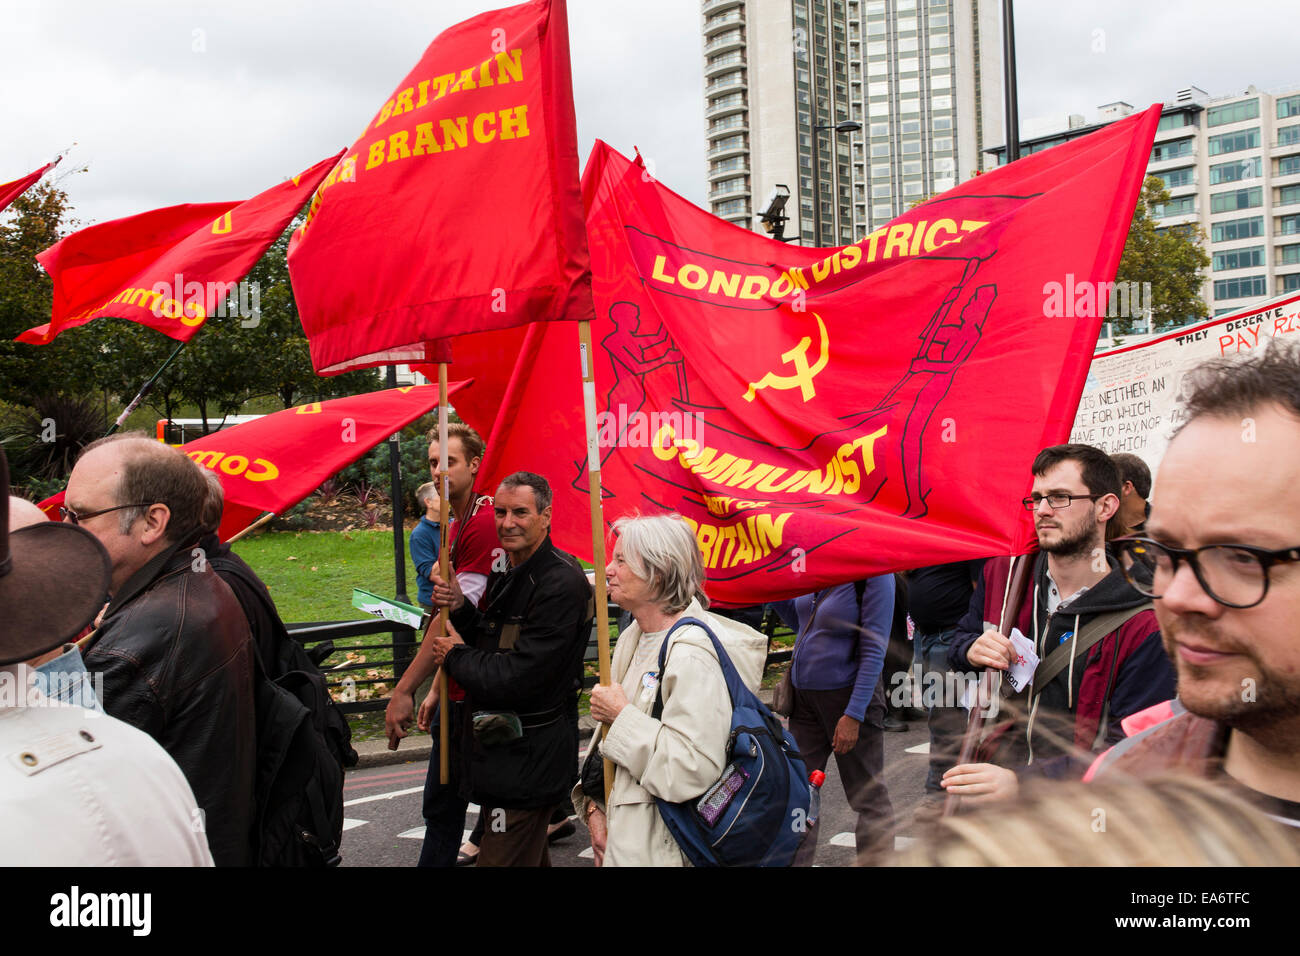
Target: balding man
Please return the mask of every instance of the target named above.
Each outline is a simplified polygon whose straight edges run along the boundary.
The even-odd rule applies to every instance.
[[[100,539],[112,562],[109,605],[85,655],[87,669],[101,674],[104,710],[152,735],[181,767],[204,814],[195,826],[205,826],[211,853],[218,866],[252,864],[256,754],[252,645],[247,619],[231,590],[213,571],[197,546],[207,492],[206,480],[184,453],[141,435],[123,435],[93,443],[83,450],[68,481],[63,516]]]

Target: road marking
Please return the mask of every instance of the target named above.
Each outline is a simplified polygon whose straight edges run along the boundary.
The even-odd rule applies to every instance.
[[[420,826],[397,834],[398,838],[418,839],[423,840],[425,836],[426,826]]]
[[[364,825],[370,821],[356,819],[344,818],[343,823],[343,831],[345,832],[353,828]]]
[[[856,848],[856,838],[854,832],[843,832],[836,834],[828,840],[829,845]]]
[[[374,801],[391,799],[410,794],[423,792],[424,787],[422,786],[402,790],[379,794],[358,798],[344,802],[344,807],[348,807]]]
[[[930,742],[928,741],[912,747],[905,748],[905,753],[916,754],[929,754],[930,750]]]

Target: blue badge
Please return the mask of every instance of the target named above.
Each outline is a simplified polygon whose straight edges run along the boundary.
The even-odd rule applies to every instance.
[[[652,689],[657,686],[658,681],[657,672],[651,671],[647,671],[643,676],[641,681],[644,688],[648,689]]]

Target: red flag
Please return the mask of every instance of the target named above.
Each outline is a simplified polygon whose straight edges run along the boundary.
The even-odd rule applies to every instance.
[[[641,168],[598,142],[584,175],[598,320],[592,325],[605,520],[633,511],[681,513],[694,527],[707,564],[709,596],[726,603],[752,604],[882,572],[1025,550],[1033,540],[1032,521],[1019,502],[1031,485],[1029,465],[1040,448],[1067,440],[1143,175],[1160,109],[1145,113],[976,178],[916,208],[854,245],[835,250],[792,247],[723,223],[641,174]],[[543,473],[556,488],[553,530],[560,547],[590,556],[581,386],[566,373],[577,340],[572,325],[532,329],[506,390],[481,476],[485,488],[519,467]],[[1061,316],[1051,291],[1067,281],[1097,294]],[[479,428],[493,421],[484,393],[457,410]],[[458,361],[458,374],[509,358],[504,350]]]
[[[4,210],[10,203],[38,181],[43,175],[47,171],[57,164],[62,156],[37,170],[19,179],[6,183],[0,183],[0,211]]]
[[[536,0],[475,17],[440,33],[349,151],[339,170],[322,184],[303,227],[292,236],[289,254],[290,274],[315,368],[321,374],[390,363],[447,361],[434,340],[547,320],[591,318],[592,312],[588,258],[580,199],[565,0]]]
[[[220,476],[225,493],[225,507],[219,535],[223,541],[247,527],[263,512],[281,513],[311,494],[327,478],[359,459],[388,437],[438,405],[437,386],[410,386],[296,406],[180,445],[182,452]],[[40,507],[53,516],[64,498],[61,493],[41,503]],[[459,381],[449,384],[449,396],[467,387],[471,382]]]
[[[18,335],[16,340],[32,344],[46,344],[63,331],[108,315],[144,324],[182,342],[189,339],[279,236],[341,156],[342,152],[244,202],[172,206],[88,227],[64,238],[37,257],[53,280],[52,321]]]

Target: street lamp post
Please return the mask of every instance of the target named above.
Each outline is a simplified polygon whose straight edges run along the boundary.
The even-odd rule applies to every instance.
[[[832,130],[837,133],[849,133],[861,130],[863,124],[853,121],[845,121],[837,124],[828,124],[816,125],[812,126],[813,138],[813,171],[814,193],[814,225],[815,231],[814,246],[821,246],[820,177],[819,150],[820,131],[827,130]],[[833,154],[832,175],[832,186],[833,192],[835,185],[835,163]],[[838,197],[836,193],[836,202]]]

